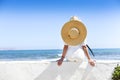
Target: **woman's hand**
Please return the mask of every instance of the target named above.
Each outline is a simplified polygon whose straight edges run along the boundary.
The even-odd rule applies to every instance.
[[[62,65],[63,59],[62,58],[58,60],[57,63],[58,66]]]
[[[88,59],[89,64],[94,67],[95,65],[95,60],[90,59],[89,61]]]

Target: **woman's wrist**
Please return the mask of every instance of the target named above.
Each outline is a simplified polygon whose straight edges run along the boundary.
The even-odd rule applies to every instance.
[[[88,62],[93,62],[94,60],[93,59],[89,59]]]
[[[89,58],[88,57],[88,61],[91,61],[93,59]]]
[[[61,58],[63,61],[65,57],[63,56],[61,56]]]

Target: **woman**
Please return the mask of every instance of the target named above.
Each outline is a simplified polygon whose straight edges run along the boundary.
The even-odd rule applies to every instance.
[[[91,66],[95,66],[95,61],[92,59],[91,58],[88,51],[85,41],[85,40],[87,33],[86,27],[84,25],[76,16],[75,16],[71,17],[71,18],[69,22],[65,23],[61,31],[62,38],[65,43],[64,46],[61,58],[59,59],[57,65],[58,63],[58,66],[62,65],[62,63],[65,57],[66,57],[66,58],[68,61],[81,62],[84,60],[85,56],[87,57],[88,61]]]

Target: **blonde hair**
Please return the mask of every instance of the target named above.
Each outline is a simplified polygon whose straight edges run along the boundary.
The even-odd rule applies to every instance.
[[[80,21],[78,17],[76,16],[72,16],[70,19],[70,21],[75,20]]]

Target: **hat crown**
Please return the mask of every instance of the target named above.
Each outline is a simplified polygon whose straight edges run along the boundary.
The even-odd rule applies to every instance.
[[[68,31],[68,36],[73,39],[77,38],[79,35],[79,30],[76,28],[71,28],[69,32]]]

